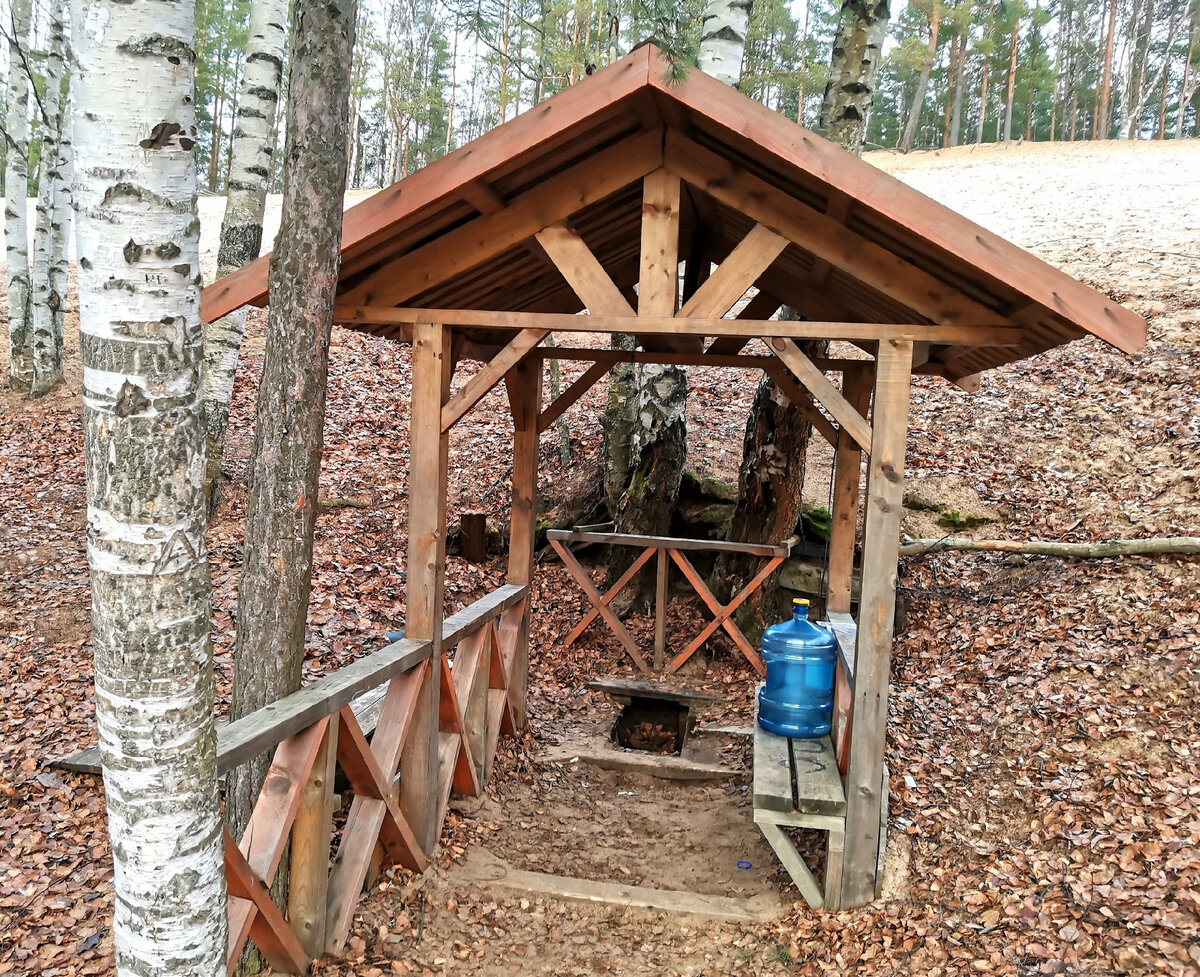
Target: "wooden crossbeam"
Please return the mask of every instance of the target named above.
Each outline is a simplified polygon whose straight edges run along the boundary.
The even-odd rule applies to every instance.
[[[792,404],[830,444],[837,444],[837,429],[814,404],[812,396],[796,382],[792,375],[784,365],[773,357],[774,362],[764,364],[764,370]]]
[[[564,223],[560,222],[537,231],[536,239],[559,272],[589,311],[597,314],[630,315],[636,314],[590,248],[577,233]]]
[[[757,293],[741,311],[736,318],[750,320],[769,320],[779,309],[782,304],[775,296],[762,289]],[[751,337],[731,336],[717,336],[705,351],[705,355],[719,356],[737,354],[748,342]]]
[[[832,414],[842,428],[865,452],[870,453],[871,435],[870,425],[825,376],[792,341],[776,338],[763,340],[768,346],[817,400]]]
[[[263,785],[237,850],[251,875],[268,888],[273,883],[288,842],[289,834],[301,802],[303,792],[330,720],[323,718],[308,728],[280,743],[277,747]],[[229,937],[230,957],[236,961],[246,940],[259,924],[257,902],[247,897],[231,899],[229,909]],[[226,853],[226,874],[242,870],[230,860],[228,847]]]
[[[385,773],[351,711],[344,707],[339,714],[338,761],[357,796],[383,801],[384,811],[378,838],[395,861],[411,869],[422,871],[427,863],[426,856],[408,823],[395,802],[392,780]]]
[[[788,240],[761,224],[756,224],[745,237],[697,290],[678,313],[680,317],[714,318],[724,316],[789,244]]]
[[[466,724],[448,659],[444,655],[441,670],[441,687],[439,703],[439,731],[453,733],[458,738],[452,782],[453,790],[464,796],[480,796],[481,786],[476,771]]]
[[[310,960],[290,926],[274,903],[267,888],[251,868],[226,827],[224,828],[225,864],[230,899],[245,900],[253,907],[248,933],[273,970],[299,975],[307,973]],[[232,975],[236,969],[240,953],[240,942],[234,954],[232,944],[233,934],[231,930],[231,944],[227,962],[228,973]]]
[[[599,201],[660,167],[662,155],[662,133],[655,131],[631,138],[555,175],[510,201],[504,208],[485,215],[442,235],[409,253],[391,260],[372,272],[368,278],[342,295],[340,301],[348,305],[392,305],[446,282],[472,268],[513,248],[545,227]]]
[[[713,614],[714,618],[669,665],[669,672],[676,672],[718,628],[723,628],[760,676],[765,676],[765,667],[762,660],[733,620],[732,615],[761,585],[778,567],[784,560],[781,556],[772,557],[755,577],[726,606],[720,603],[683,553],[678,550],[671,550],[670,554],[696,592]]]
[[[591,366],[538,415],[537,424],[538,433],[548,429],[564,412],[576,402],[602,377],[609,371],[611,365],[606,361],[597,361]]]
[[[500,723],[500,730],[508,735],[516,735],[518,727],[510,682],[511,672],[510,663],[515,657],[515,642],[520,638],[520,615],[514,615],[512,621],[504,622],[507,626],[502,629],[499,622],[493,623],[489,636],[490,663],[489,668],[489,692],[503,692]],[[489,757],[494,753],[494,741],[488,751]]]
[[[649,546],[641,553],[624,573],[602,597],[600,605],[593,605],[587,613],[575,626],[563,641],[564,647],[570,647],[599,614],[601,606],[608,606],[649,560],[655,552],[655,547]]]
[[[528,355],[548,335],[549,330],[530,329],[522,331],[502,350],[482,367],[478,373],[450,398],[441,410],[441,431],[448,432],[457,421],[491,390],[501,382],[508,371]]]
[[[845,225],[852,209],[854,201],[852,197],[838,190],[830,189],[825,210],[826,216],[840,224]],[[823,287],[833,266],[824,258],[818,257],[814,259],[810,280],[814,286]]]
[[[997,322],[1002,316],[895,254],[853,232],[834,219],[804,204],[748,171],[673,130],[666,133],[666,165],[679,176],[721,202],[774,229],[790,241],[850,275],[878,293],[893,297],[921,316],[938,323],[971,325]]]
[[[336,321],[348,324],[368,324],[443,323],[447,325],[501,330],[542,329],[558,332],[636,333],[640,335],[780,337],[802,340],[843,340],[851,342],[876,342],[883,340],[926,342],[944,345],[1019,346],[1024,332],[994,316],[990,324],[974,326],[842,321],[792,320],[757,320],[663,316],[607,316],[544,312],[513,312],[466,309],[398,308],[375,306],[337,307]]]
[[[613,632],[642,672],[649,674],[650,670],[636,643],[620,620],[600,595],[587,573],[564,544],[559,540],[551,538],[550,543],[562,560],[565,567]]]

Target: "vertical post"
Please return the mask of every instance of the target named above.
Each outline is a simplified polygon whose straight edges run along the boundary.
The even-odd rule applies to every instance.
[[[655,609],[655,628],[654,667],[656,672],[661,672],[665,663],[665,623],[668,599],[668,568],[669,564],[668,551],[665,547],[660,547],[657,552],[657,575]]]
[[[317,755],[303,790],[291,833],[288,904],[288,918],[292,928],[305,952],[310,958],[321,957],[325,953],[327,894],[330,865],[330,847],[332,831],[333,788],[336,765],[338,725],[335,718],[326,720],[326,726]]]
[[[869,903],[874,897],[881,840],[881,815],[883,803],[883,764],[888,706],[890,655],[893,636],[899,540],[912,357],[912,342],[887,340],[879,342],[874,391],[873,425],[866,510],[857,637],[853,719],[846,790],[847,806],[842,906],[848,908]]]
[[[834,470],[834,491],[827,577],[827,611],[848,613],[851,608],[852,581],[859,503],[862,452],[858,445],[844,433],[838,439]],[[856,368],[847,368],[844,374],[843,394],[852,406],[865,418],[870,400],[872,372],[870,365]]]
[[[512,495],[510,519],[510,543],[508,584],[532,586],[536,521],[538,507],[538,439],[537,418],[541,406],[542,358],[530,356],[518,363],[505,377],[514,424]],[[526,598],[509,671],[509,691],[518,727],[524,727],[526,712],[530,600]]]
[[[422,683],[401,757],[400,807],[425,853],[432,854],[441,829],[436,819],[439,805],[438,727],[444,583],[448,436],[441,431],[441,410],[448,397],[451,368],[450,331],[441,324],[418,323],[413,326],[410,431],[409,504],[406,615],[407,637],[432,640],[432,656],[424,666]]]
[[[641,259],[637,306],[639,315],[673,316],[677,310],[678,282],[678,257],[681,186],[679,177],[661,168],[649,174],[643,180],[643,213],[641,231]]]

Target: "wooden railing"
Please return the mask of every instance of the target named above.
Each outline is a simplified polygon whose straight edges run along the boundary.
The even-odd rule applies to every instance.
[[[451,792],[477,796],[489,779],[499,735],[515,733],[524,693],[524,650],[517,646],[527,638],[528,586],[505,585],[444,621],[440,660],[432,661],[433,641],[404,638],[220,730],[218,741],[218,772],[224,772],[274,747],[272,764],[246,829],[238,843],[226,831],[225,860],[229,891],[229,973],[234,971],[247,939],[251,939],[276,971],[306,973],[311,959],[343,948],[363,886],[385,862],[422,870],[428,858],[400,807],[398,788],[405,776],[401,756],[412,737],[435,736],[438,761],[435,783],[420,785],[436,794],[437,824],[442,823]],[[350,784],[352,800],[331,862],[334,774],[339,767]],[[387,683],[371,743],[350,705],[356,698]],[[418,722],[417,698],[431,667],[439,687],[437,721],[427,730]],[[276,908],[269,894],[290,841],[289,896],[286,914]]]

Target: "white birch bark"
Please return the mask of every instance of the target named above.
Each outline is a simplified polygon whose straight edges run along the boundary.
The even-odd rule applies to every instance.
[[[195,193],[193,74],[194,3],[190,0],[73,0],[72,40],[78,69],[75,97],[76,202],[90,570],[97,715],[114,869],[113,935],[119,977],[217,977],[225,973],[227,928],[222,826],[217,789],[212,657],[209,636],[209,583],[204,536],[204,439],[200,416],[199,228]]]
[[[28,181],[28,144],[29,132],[28,109],[29,81],[22,52],[28,52],[31,21],[31,0],[11,0],[10,10],[12,37],[9,44],[9,71],[5,127],[6,137],[6,183],[5,224],[10,363],[9,384],[15,390],[27,393],[33,381],[29,337],[30,320],[27,187]]]
[[[65,313],[69,283],[71,226],[73,218],[73,195],[74,159],[71,122],[73,102],[70,96],[70,84],[72,59],[69,46],[64,46],[64,70],[68,81],[60,121],[58,143],[58,177],[55,188],[52,223],[53,239],[53,253],[50,271],[51,303],[53,307],[53,326],[60,355],[64,345]]]
[[[32,372],[29,395],[39,397],[50,391],[62,376],[62,344],[55,328],[55,312],[62,300],[52,289],[51,277],[57,254],[57,244],[54,226],[55,203],[62,177],[58,147],[61,111],[60,86],[63,68],[63,25],[60,10],[52,8],[49,15],[49,40],[45,62],[45,90],[41,101],[44,126],[39,175],[30,293],[30,348]]]
[[[260,256],[263,215],[272,172],[273,138],[280,96],[287,32],[288,0],[253,0],[237,111],[235,116],[226,208],[222,223],[218,259],[218,277],[227,275]],[[204,327],[202,378],[203,415],[208,441],[208,491],[211,502],[225,440],[237,364],[247,315],[242,309]]]
[[[697,60],[699,68],[707,74],[732,87],[736,87],[740,82],[746,35],[753,0],[710,0],[705,12],[702,25],[702,33]]]
[[[819,119],[819,133],[855,155],[861,155],[874,96],[875,80],[890,17],[890,0],[843,0],[832,50],[830,71]]]

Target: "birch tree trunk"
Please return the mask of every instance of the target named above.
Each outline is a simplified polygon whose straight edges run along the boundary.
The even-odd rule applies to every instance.
[[[29,133],[28,110],[29,79],[25,66],[24,53],[28,53],[31,21],[31,0],[11,0],[10,10],[12,35],[9,45],[9,69],[6,120],[6,176],[5,229],[10,362],[9,383],[12,389],[27,393],[31,388],[33,379],[32,356],[30,341],[30,284],[28,242],[28,143]]]
[[[752,0],[710,0],[704,15],[697,61],[701,70],[731,87],[737,87],[741,77],[743,59]]]
[[[227,927],[222,827],[217,789],[209,576],[204,535],[204,441],[200,415],[199,227],[195,200],[193,69],[194,6],[189,0],[82,0],[73,7],[72,40],[78,67],[75,122],[77,227],[89,553],[97,717],[114,869],[113,937],[119,977],[214,977],[225,974]]]
[[[45,61],[45,88],[42,100],[43,135],[39,171],[39,191],[37,203],[30,294],[30,346],[32,373],[29,393],[33,397],[43,396],[53,388],[62,376],[62,338],[56,329],[55,316],[63,297],[52,289],[52,273],[58,257],[58,235],[55,229],[56,204],[63,178],[59,148],[61,108],[60,86],[63,69],[63,24],[60,10],[51,8],[49,15],[49,40]]]
[[[218,256],[218,277],[227,275],[260,256],[263,215],[272,172],[272,142],[282,78],[288,7],[287,0],[253,0],[237,111],[234,125],[227,202],[222,223]],[[236,369],[246,320],[245,308],[205,326],[202,374],[203,413],[207,439],[207,494],[210,508],[215,504],[219,471],[225,441]]]
[[[875,78],[890,17],[889,0],[843,0],[831,56],[831,67],[819,118],[819,131],[826,137],[848,151],[860,154],[865,137],[875,90]]]
[[[348,166],[346,147],[356,0],[296,0],[290,70],[282,220],[277,246],[271,259],[266,354],[259,394],[246,521],[246,546],[240,586],[231,716],[238,719],[297,689],[301,679],[322,446],[329,344],[340,256],[342,206]],[[270,755],[230,772],[226,793],[226,819],[236,837],[244,827],[264,779]]]
[[[74,160],[72,115],[73,101],[70,87],[72,56],[70,46],[64,45],[64,70],[67,76],[67,90],[64,94],[58,137],[58,179],[55,192],[52,224],[54,249],[50,271],[50,299],[53,306],[53,326],[60,355],[64,346],[65,314],[69,283],[70,259],[70,233],[74,212],[73,199]]]

